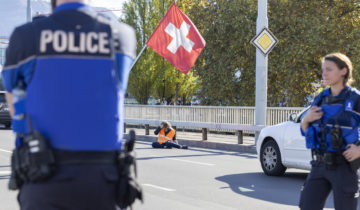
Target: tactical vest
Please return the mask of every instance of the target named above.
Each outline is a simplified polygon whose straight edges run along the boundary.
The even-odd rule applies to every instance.
[[[314,121],[307,132],[306,139],[306,144],[307,148],[314,149],[324,152],[340,152],[346,149],[346,145],[355,143],[359,138],[359,131],[358,131],[360,120],[359,114],[353,110],[356,98],[354,94],[349,87],[346,87],[345,92],[339,97],[334,97],[330,95],[329,89],[324,90],[324,92],[313,105],[319,106],[322,108],[323,116],[320,120]]]

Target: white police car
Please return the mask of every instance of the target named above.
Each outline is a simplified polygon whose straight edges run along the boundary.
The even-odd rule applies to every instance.
[[[305,147],[305,139],[300,132],[301,121],[309,107],[297,114],[295,113],[289,115],[289,120],[285,122],[273,126],[269,126],[261,130],[256,147],[258,156],[264,173],[271,176],[279,176],[284,174],[287,168],[293,168],[310,170],[311,151]]]

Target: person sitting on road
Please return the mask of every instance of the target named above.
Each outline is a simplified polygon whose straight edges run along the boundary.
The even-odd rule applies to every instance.
[[[172,128],[170,123],[166,121],[165,121],[161,123],[161,124],[154,132],[155,135],[158,135],[158,140],[157,142],[153,142],[152,145],[153,148],[167,148],[171,149],[173,147],[180,149],[187,149],[189,148],[185,145],[179,145],[176,139],[176,130]]]

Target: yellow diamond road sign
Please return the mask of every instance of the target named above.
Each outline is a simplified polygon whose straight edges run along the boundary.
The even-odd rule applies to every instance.
[[[275,46],[278,42],[278,40],[269,29],[265,28],[262,31],[251,40],[251,43],[256,47],[266,56]]]

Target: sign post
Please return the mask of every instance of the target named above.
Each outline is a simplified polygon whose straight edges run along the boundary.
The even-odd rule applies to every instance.
[[[268,28],[267,5],[267,0],[258,0],[258,12],[256,33],[257,35],[250,42],[256,47],[256,82],[255,117],[255,124],[264,126],[266,125],[267,97],[267,88],[268,66],[268,54],[275,46],[278,42],[277,38],[274,36]],[[256,132],[255,137],[255,142],[257,143],[259,132]]]

